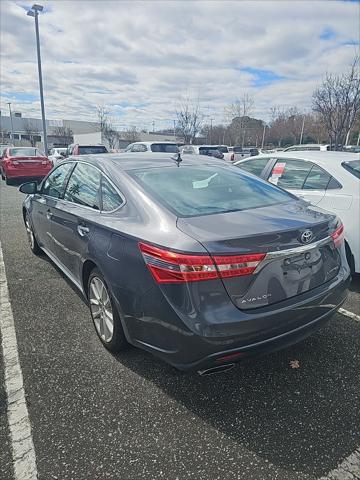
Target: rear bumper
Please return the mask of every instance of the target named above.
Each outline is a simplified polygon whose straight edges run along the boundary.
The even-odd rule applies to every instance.
[[[17,171],[14,169],[7,169],[3,171],[5,175],[8,179],[18,179],[41,178],[45,177],[50,171],[52,169],[42,170],[37,169],[21,170]]]
[[[208,355],[196,362],[189,364],[178,364],[174,366],[180,370],[192,371],[199,370],[232,363],[237,363],[245,358],[258,355],[262,355],[284,349],[305,339],[326,323],[336,312],[341,306],[345,299],[330,311],[310,322],[295,329],[262,341],[248,345],[244,345],[239,348],[235,348]]]
[[[351,279],[348,268],[341,268],[342,274],[331,281],[312,291],[278,304],[276,308],[266,309],[258,309],[253,315],[245,314],[234,307],[228,301],[229,309],[223,311],[224,317],[227,321],[227,327],[214,323],[212,327],[212,335],[207,335],[204,331],[200,334],[190,330],[180,321],[178,316],[172,320],[169,313],[161,319],[148,316],[132,320],[128,333],[130,342],[137,346],[153,353],[180,370],[194,371],[228,363],[234,363],[249,356],[262,354],[282,349],[290,345],[298,342],[310,335],[325,323],[337,310],[346,299],[348,286]],[[214,335],[214,331],[218,331],[218,335]],[[137,322],[139,326],[135,328]]]

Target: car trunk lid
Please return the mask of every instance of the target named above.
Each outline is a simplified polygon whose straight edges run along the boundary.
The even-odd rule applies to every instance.
[[[213,258],[218,267],[225,288],[232,301],[238,308],[246,310],[271,305],[300,294],[319,286],[337,275],[340,267],[340,256],[331,236],[336,227],[336,217],[326,213],[301,201],[293,201],[289,203],[229,213],[178,219],[178,228],[200,242]],[[240,266],[237,272],[242,274],[232,274],[222,270],[222,263]],[[250,254],[259,255],[256,257],[249,257]]]

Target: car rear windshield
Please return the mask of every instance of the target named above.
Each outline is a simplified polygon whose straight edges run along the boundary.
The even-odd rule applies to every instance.
[[[14,148],[9,150],[9,155],[14,157],[29,156],[36,156],[40,154],[36,148]]]
[[[353,160],[355,161],[343,162],[342,164],[343,168],[344,168],[356,177],[359,178],[360,178],[360,160]]]
[[[200,154],[204,152],[215,151],[219,152],[219,148],[215,146],[211,147],[212,146],[207,146],[205,147],[199,147],[199,152]]]
[[[228,148],[225,146],[218,146],[217,149],[219,151],[222,153],[228,153]]]
[[[177,145],[176,144],[156,143],[151,145],[151,151],[153,152],[172,153],[179,153],[179,149]]]
[[[295,197],[259,179],[251,177],[237,169],[225,168],[218,166],[186,166],[135,170],[129,172],[149,193],[179,217],[189,217],[251,209],[287,202]]]
[[[105,146],[79,146],[78,149],[79,154],[95,154],[108,153],[108,152]]]

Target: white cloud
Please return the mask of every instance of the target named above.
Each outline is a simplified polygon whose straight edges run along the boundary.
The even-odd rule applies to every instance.
[[[356,48],[348,44],[357,40],[359,36],[358,18],[359,4],[339,1],[240,1],[236,2],[214,1],[157,1],[135,2],[109,1],[56,1],[43,2],[47,10],[40,18],[44,84],[47,118],[95,119],[97,103],[108,106],[119,125],[149,126],[154,119],[158,127],[173,123],[175,104],[186,91],[200,98],[205,111],[218,121],[222,120],[224,106],[245,90],[255,95],[257,115],[266,117],[272,105],[295,106],[306,109],[310,107],[312,91],[327,70],[338,73],[347,68]],[[12,101],[14,109],[39,117],[38,89],[34,28],[33,20],[27,16],[22,1],[1,1],[1,105],[3,110],[6,101]],[[244,67],[269,71],[282,78],[268,85],[253,87],[254,78]],[[320,35],[326,28],[336,34],[327,40],[321,40]]]

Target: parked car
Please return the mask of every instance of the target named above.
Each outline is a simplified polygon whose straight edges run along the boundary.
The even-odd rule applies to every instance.
[[[126,153],[163,153],[167,154],[172,153],[179,153],[178,145],[174,142],[161,142],[135,142],[129,145],[125,150]]]
[[[173,156],[92,155],[83,160],[73,158],[58,165],[40,185],[34,182],[23,184],[19,191],[28,194],[23,205],[23,215],[31,250],[36,254],[44,251],[80,290],[88,302],[97,334],[105,347],[114,353],[130,343],[153,353],[180,369],[210,371],[230,368],[243,357],[284,347],[305,338],[325,322],[345,300],[349,274],[343,239],[343,226],[337,217],[305,202],[283,190],[221,161],[202,156],[185,156],[180,163]]]
[[[348,261],[352,271],[360,274],[360,191],[359,170],[360,158],[358,154],[335,152],[319,152],[310,151],[306,152],[280,152],[276,154],[259,156],[236,163],[236,165],[242,169],[259,176],[322,208],[339,215],[344,224],[345,230],[345,242]]]
[[[180,152],[183,154],[188,155],[188,154],[193,155],[201,155],[212,156],[216,158],[223,159],[225,154],[221,151],[221,147],[214,145],[185,145],[180,148]]]
[[[259,155],[259,151],[257,147],[246,147],[234,146],[233,149],[233,154],[232,161],[236,161],[253,156]]]
[[[54,165],[58,162],[63,160],[67,155],[67,147],[55,147],[50,150],[49,158],[52,162]]]
[[[299,145],[294,145],[285,149],[284,151],[286,152],[299,151],[330,151],[331,149],[331,145],[325,144],[327,145],[317,144],[303,144]]]
[[[45,156],[45,154],[38,149],[33,147],[11,147],[5,149],[0,160],[1,178],[6,181],[6,184],[10,184],[15,180],[24,180],[30,178],[42,178],[47,175],[53,166],[52,162]]]
[[[72,144],[67,147],[66,156],[67,157],[69,156],[80,155],[99,154],[108,153],[108,152],[107,148],[103,145],[97,144],[91,145],[93,144]]]

